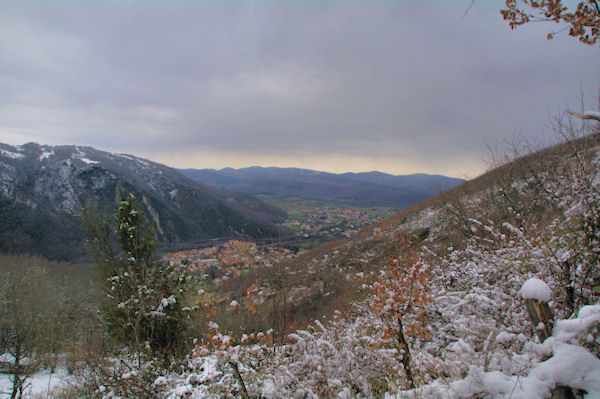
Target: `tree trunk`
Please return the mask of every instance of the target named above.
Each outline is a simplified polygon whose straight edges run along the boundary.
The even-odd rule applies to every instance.
[[[527,309],[532,323],[532,326],[538,337],[541,343],[552,334],[553,322],[553,315],[547,303],[538,301],[534,299],[527,299],[526,302]],[[543,328],[538,328],[542,322],[543,324]]]
[[[526,305],[533,327],[541,343],[546,339],[551,336],[554,322],[552,313],[547,303],[538,301],[534,299],[526,299]],[[551,390],[551,399],[567,399],[576,398],[571,387],[561,386],[560,385]],[[543,328],[538,328],[539,324],[543,322]]]
[[[414,378],[412,373],[411,364],[412,361],[408,342],[405,337],[403,330],[402,320],[399,318],[397,319],[398,325],[398,339],[400,346],[404,352],[401,356],[401,362],[411,389],[415,388]]]
[[[246,387],[238,368],[237,363],[231,360],[227,362],[230,363],[228,364],[232,367],[235,376],[238,381],[239,385],[240,385],[241,395],[243,399],[250,399],[249,395],[247,391]]]
[[[565,291],[565,306],[567,309],[569,314],[573,314],[575,311],[575,294],[574,285],[571,276],[571,265],[569,261],[565,261],[562,266],[563,278],[563,283]]]
[[[24,381],[21,377],[20,360],[21,362],[21,352],[18,346],[16,350],[12,373],[13,377],[13,386],[11,395],[10,399],[16,399],[18,394],[19,399],[22,394],[22,386]]]

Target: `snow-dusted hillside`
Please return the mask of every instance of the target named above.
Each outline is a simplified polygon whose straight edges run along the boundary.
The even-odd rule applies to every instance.
[[[105,398],[126,397],[187,398],[261,397],[266,398],[483,398],[600,397],[600,161],[598,133],[589,135],[512,161],[472,181],[411,208],[344,241],[326,244],[285,264],[264,269],[263,274],[240,276],[240,281],[230,281],[228,290],[218,291],[205,282],[191,298],[204,328],[184,361],[164,363],[144,352],[130,353],[124,348],[99,362],[81,362],[69,394],[75,397]],[[322,309],[318,319],[303,325],[296,304]],[[82,149],[86,156],[70,157],[71,162],[104,162]],[[18,162],[28,157],[14,147],[4,159]],[[243,288],[233,289],[244,278],[253,280]],[[334,304],[338,310],[326,313]]]
[[[0,250],[7,252],[36,253],[50,258],[67,259],[81,258],[84,252],[81,242],[81,231],[77,217],[91,204],[103,210],[107,206],[114,207],[118,186],[132,191],[142,200],[154,223],[160,240],[164,243],[195,241],[238,234],[263,237],[275,234],[275,224],[286,216],[284,212],[260,202],[248,196],[217,192],[187,178],[171,168],[129,155],[104,152],[89,147],[67,146],[46,146],[31,143],[20,146],[0,145]]]
[[[332,243],[298,259],[305,273],[318,275],[318,271],[334,270],[347,286],[358,290],[333,292],[327,281],[321,283],[320,297],[343,302],[333,296],[347,292],[346,304],[337,311],[287,335],[285,343],[273,345],[277,331],[231,331],[210,320],[208,338],[200,337],[182,368],[166,371],[152,362],[131,368],[138,359],[126,356],[111,360],[109,378],[102,369],[90,369],[81,389],[94,397],[128,396],[135,392],[162,398],[262,397],[268,398],[369,397],[407,398],[464,398],[468,397],[543,398],[562,393],[566,397],[600,398],[600,263],[600,160],[597,135],[592,135],[513,161],[475,180],[406,211],[343,242]],[[238,297],[229,311],[250,317],[269,292],[269,281],[257,281],[242,297]],[[527,300],[547,301],[554,318],[532,325],[526,305]],[[202,309],[214,309],[203,290],[198,295]],[[542,331],[547,330],[553,335],[541,342]]]

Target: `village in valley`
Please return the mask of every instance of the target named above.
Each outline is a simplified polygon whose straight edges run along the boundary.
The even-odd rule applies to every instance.
[[[348,238],[365,226],[381,221],[387,215],[394,214],[394,210],[390,208],[349,208],[338,206],[320,206],[322,207],[288,209],[288,218],[282,225],[282,231],[288,232],[279,242],[270,245],[260,244],[251,241],[231,240],[224,243],[208,247],[168,253],[162,257],[174,268],[175,272],[184,272],[199,276],[204,280],[218,284],[222,281],[232,277],[238,277],[245,271],[261,267],[269,267],[285,260],[291,260],[306,250],[324,242],[339,239]]]
[[[254,268],[271,266],[287,258],[289,259],[295,256],[289,249],[266,246],[260,246],[253,242],[231,240],[226,243],[205,248],[187,250],[165,254],[162,258],[173,267],[175,272],[184,272],[199,276],[203,279],[217,284],[226,279],[240,276],[243,272]]]

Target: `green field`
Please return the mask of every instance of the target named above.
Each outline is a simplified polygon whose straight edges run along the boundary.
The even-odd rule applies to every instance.
[[[264,195],[258,197],[260,200],[280,208],[287,211],[296,210],[308,210],[322,208],[338,208],[349,209],[363,212],[375,217],[387,217],[399,211],[399,209],[390,207],[366,207],[364,208],[322,201],[293,197],[282,199],[269,197],[269,196]],[[299,215],[291,215],[295,217]]]

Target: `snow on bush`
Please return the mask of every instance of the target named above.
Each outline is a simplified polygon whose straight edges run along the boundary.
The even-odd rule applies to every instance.
[[[600,360],[591,353],[581,346],[570,342],[576,337],[585,335],[590,326],[600,321],[600,305],[596,304],[582,308],[577,318],[558,321],[551,337],[541,344],[535,344],[531,342],[526,346],[525,351],[531,352],[539,359],[552,355],[546,360],[532,363],[524,375],[516,375],[495,370],[487,372],[483,367],[471,366],[466,378],[452,382],[447,386],[442,386],[438,383],[422,387],[419,391],[403,392],[397,397],[431,397],[462,398],[488,394],[498,397],[523,398],[542,398],[549,397],[552,389],[559,385],[567,386],[587,392],[586,398],[600,398]]]

